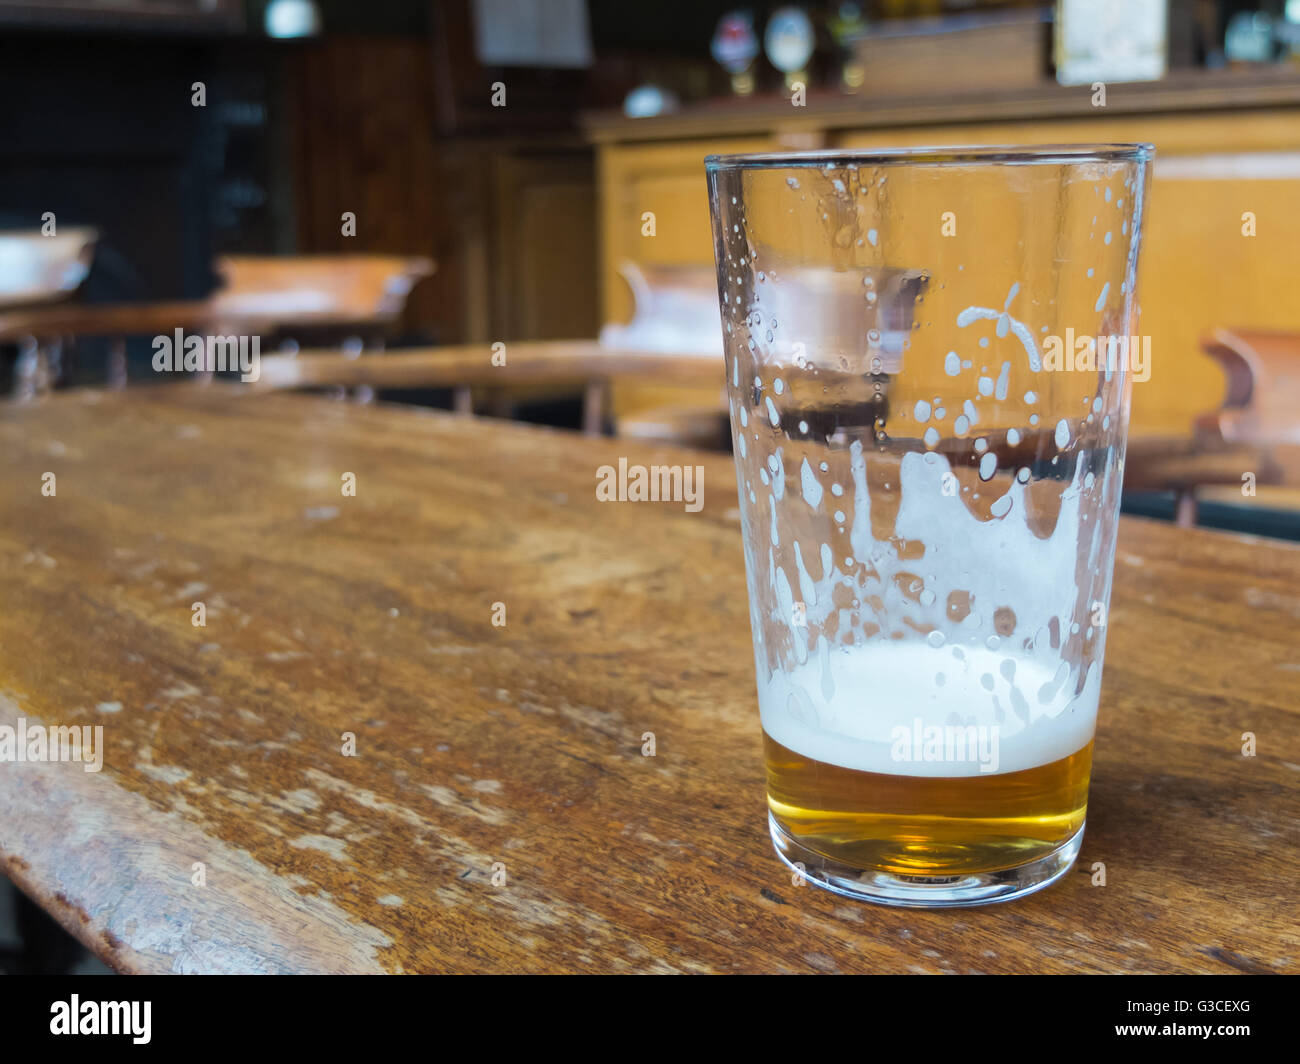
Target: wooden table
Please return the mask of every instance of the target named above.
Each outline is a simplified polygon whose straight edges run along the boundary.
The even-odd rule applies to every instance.
[[[1297,972],[1300,964],[1294,901],[1300,770],[1300,549],[1125,519],[1121,534],[1088,831],[1077,868],[1053,889],[1009,905],[947,913],[885,910],[794,885],[767,840],[760,739],[732,467],[726,458],[402,409],[212,387],[70,394],[0,411],[0,723],[103,724],[107,756],[99,774],[75,764],[0,764],[0,854],[6,874],[120,971],[502,971]],[[704,466],[706,506],[598,503],[595,469],[621,457]],[[1241,757],[1242,732],[1257,735],[1258,757]],[[340,496],[343,473],[356,473],[356,497]],[[45,471],[57,473],[57,496],[40,494]],[[206,604],[206,627],[191,625],[193,603]],[[657,756],[641,756],[645,732],[656,734]],[[1106,886],[1092,886],[1094,862],[1105,862]],[[506,626],[492,625],[496,602],[506,603]]]
[[[589,435],[601,435],[608,411],[609,385],[613,380],[649,382],[683,388],[713,388],[717,391],[719,416],[725,413],[723,360],[718,356],[672,354],[612,347],[593,340],[510,342],[498,353],[490,343],[399,350],[381,356],[351,357],[330,351],[308,351],[262,358],[259,381],[250,386],[261,390],[314,388],[334,386],[371,389],[453,388],[455,408],[459,413],[472,413],[475,389],[574,391],[583,394],[583,431]]]
[[[725,382],[722,356],[684,355],[608,347],[595,340],[509,342],[503,346],[504,365],[494,364],[492,344],[477,344],[395,350],[379,356],[348,357],[332,351],[304,351],[297,354],[262,357],[260,364],[261,378],[253,387],[264,389],[302,388],[337,385],[398,389],[413,387],[490,387],[556,381],[582,382],[592,378],[611,377],[646,380],[686,387],[716,386],[720,393]]]

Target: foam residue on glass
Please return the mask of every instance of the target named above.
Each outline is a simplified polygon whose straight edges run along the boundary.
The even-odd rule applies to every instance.
[[[1001,773],[1055,762],[1080,750],[1092,739],[1099,695],[1104,624],[1095,608],[1109,599],[1108,523],[1089,518],[1119,498],[1119,456],[1090,444],[1103,409],[1100,391],[1075,419],[1055,418],[1041,425],[1034,408],[1051,390],[1036,337],[1045,304],[1014,283],[989,292],[973,270],[940,275],[912,264],[804,271],[777,268],[748,239],[742,216],[724,254],[754,273],[765,268],[762,287],[745,278],[746,304],[734,315],[723,292],[723,316],[736,319],[751,366],[765,370],[742,389],[739,344],[728,345],[729,374],[743,409],[732,419],[735,448],[756,458],[738,467],[749,579],[770,591],[749,600],[775,602],[769,617],[753,616],[761,714],[766,732],[786,748],[826,763],[881,773],[956,775],[981,771],[978,764],[898,762],[890,754],[896,729],[926,726],[998,727]],[[835,246],[883,256],[889,237],[876,204],[886,180],[855,172],[816,182],[817,174],[787,181],[789,195],[814,203]],[[975,297],[953,314],[955,345],[927,349],[912,339],[928,287],[946,282]],[[948,383],[892,409],[890,388],[905,359],[934,359],[929,379]],[[814,299],[830,306],[853,299],[858,352],[843,355],[854,343],[852,331],[833,315],[795,331],[781,325]],[[849,424],[829,397],[835,376],[853,376],[860,423]],[[1099,314],[1107,310],[1108,283],[1087,297]],[[890,417],[873,422],[863,415],[877,398]],[[770,534],[752,537],[749,526],[760,519]],[[767,366],[783,388],[763,384]],[[757,466],[760,484],[744,474]]]

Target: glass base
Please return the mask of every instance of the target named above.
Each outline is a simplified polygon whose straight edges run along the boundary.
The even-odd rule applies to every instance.
[[[854,868],[833,860],[806,848],[792,836],[769,813],[769,828],[777,854],[784,863],[814,885],[842,896],[894,907],[929,908],[966,907],[1008,901],[1031,894],[1048,886],[1065,874],[1073,864],[1081,846],[1085,825],[1054,851],[1032,862],[997,872],[956,874],[951,876],[911,876]]]

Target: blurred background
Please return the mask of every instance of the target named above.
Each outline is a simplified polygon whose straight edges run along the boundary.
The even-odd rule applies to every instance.
[[[720,351],[703,157],[716,152],[966,144],[1153,141],[1158,153],[1141,277],[1142,333],[1153,336],[1152,379],[1136,388],[1125,510],[1162,518],[1300,540],[1300,0],[1065,0],[1052,4],[935,0],[735,4],[734,0],[0,0],[0,392],[23,403],[59,388],[153,386],[152,339],[179,329],[259,335],[262,353],[313,367],[270,375],[283,386],[327,391],[344,401],[397,400],[725,450],[728,439],[715,362]],[[77,964],[76,950],[37,911],[0,906],[0,964],[17,971]],[[530,344],[559,369],[518,388],[484,386],[472,370],[493,343]],[[654,372],[627,372],[629,352],[664,355]],[[400,382],[383,371],[408,352]]]

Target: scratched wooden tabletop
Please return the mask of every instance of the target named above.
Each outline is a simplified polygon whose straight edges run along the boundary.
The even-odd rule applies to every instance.
[[[1052,889],[1007,905],[950,912],[884,910],[793,884],[766,837],[761,748],[734,482],[729,459],[380,405],[360,406],[294,395],[234,395],[216,388],[68,394],[0,412],[0,724],[103,725],[103,770],[66,763],[0,763],[0,855],[5,873],[106,961],[123,972],[751,972],[1297,972],[1300,962],[1294,906],[1300,807],[1300,549],[1125,519],[1121,535],[1087,833],[1077,867]],[[703,465],[705,505],[597,502],[596,469],[619,458]],[[1255,735],[1257,756],[1242,756],[1244,732]],[[642,756],[644,733],[654,732],[655,756]]]

